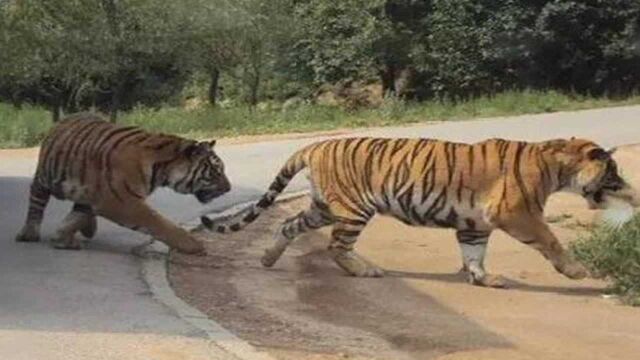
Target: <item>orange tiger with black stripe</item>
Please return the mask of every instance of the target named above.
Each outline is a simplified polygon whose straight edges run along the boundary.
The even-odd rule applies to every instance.
[[[41,147],[37,168],[30,190],[30,201],[25,225],[15,239],[24,242],[39,241],[41,224],[44,210],[51,196],[74,202],[73,208],[57,231],[54,246],[63,249],[81,249],[81,244],[74,234],[79,231],[88,239],[96,233],[96,214],[126,227],[148,233],[172,247],[187,253],[198,253],[203,251],[203,245],[186,231],[175,225],[150,208],[144,201],[156,188],[167,186],[180,193],[194,194],[199,201],[205,203],[230,190],[230,184],[224,173],[224,165],[213,149],[214,142],[198,142],[170,135],[154,134],[132,126],[119,126],[108,122],[94,114],[75,114],[61,121],[52,128]]]
[[[602,204],[604,196],[612,194],[638,202],[633,192],[618,174],[616,164],[609,153],[591,141],[578,139],[549,141],[533,143],[493,139],[473,144],[467,144],[423,139],[346,138],[315,143],[298,151],[286,162],[269,189],[257,203],[234,218],[215,223],[206,217],[202,218],[203,225],[218,232],[237,231],[256,219],[262,211],[272,205],[276,197],[300,170],[308,167],[310,174],[312,203],[310,208],[287,220],[277,234],[276,244],[267,250],[262,259],[263,266],[272,266],[295,237],[303,232],[329,225],[333,226],[330,252],[339,266],[353,276],[383,276],[383,271],[364,261],[354,250],[354,245],[360,233],[374,214],[390,215],[410,225],[455,228],[462,255],[463,267],[472,283],[487,286],[503,286],[503,278],[485,273],[483,262],[489,236],[494,229],[502,229],[520,241],[540,251],[558,271],[571,278],[578,279],[588,275],[583,266],[569,258],[545,222],[543,212],[547,197],[557,191],[572,191],[581,194],[593,205]]]

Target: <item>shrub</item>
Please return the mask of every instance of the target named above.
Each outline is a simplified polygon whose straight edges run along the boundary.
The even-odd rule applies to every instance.
[[[612,280],[612,291],[621,296],[626,303],[636,306],[640,306],[640,213],[630,221],[618,228],[603,225],[597,226],[590,230],[588,234],[571,245],[571,250],[577,259],[590,269],[595,274]]]

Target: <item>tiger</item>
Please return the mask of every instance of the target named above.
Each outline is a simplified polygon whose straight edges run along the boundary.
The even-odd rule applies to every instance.
[[[16,236],[17,242],[36,242],[40,240],[40,229],[44,211],[51,196],[61,200],[73,201],[73,207],[56,231],[51,243],[55,248],[79,250],[83,245],[75,235],[78,231],[87,238],[92,238],[97,230],[96,216],[102,216],[122,226],[148,234],[181,252],[192,254],[204,254],[204,245],[190,233],[172,223],[146,204],[145,199],[158,187],[168,187],[179,193],[192,194],[202,203],[207,203],[231,190],[231,185],[224,171],[224,164],[214,151],[215,140],[208,142],[199,142],[171,135],[151,133],[137,127],[117,125],[104,120],[100,115],[89,113],[78,113],[61,120],[53,126],[43,141],[34,177],[30,187],[29,204],[25,224]]]
[[[326,140],[309,145],[296,152],[289,158],[259,201],[233,217],[214,221],[205,216],[201,217],[201,227],[221,233],[238,231],[253,221],[270,206],[297,173],[306,167],[311,185],[311,207],[284,222],[276,234],[275,244],[266,250],[260,262],[266,267],[272,267],[293,239],[307,231],[332,225],[329,253],[338,266],[354,277],[381,277],[385,272],[362,258],[353,248],[359,235],[375,214],[391,216],[411,226],[454,228],[462,257],[462,271],[471,284],[490,287],[505,287],[505,278],[485,272],[484,260],[490,235],[494,229],[501,229],[514,238],[540,252],[558,272],[572,279],[582,279],[589,274],[583,265],[571,258],[547,225],[543,214],[546,201],[553,192],[566,191],[581,194],[592,207],[603,207],[606,196],[616,196],[640,206],[636,193],[619,175],[612,153],[586,139],[557,139],[540,142],[510,141],[496,138],[470,144],[420,138],[367,138],[363,137]]]

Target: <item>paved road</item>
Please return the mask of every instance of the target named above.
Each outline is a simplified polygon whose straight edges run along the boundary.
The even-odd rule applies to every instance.
[[[0,360],[105,359],[227,359],[231,357],[205,339],[202,333],[181,320],[170,310],[154,300],[140,275],[140,265],[138,259],[130,255],[130,248],[143,242],[142,236],[103,221],[99,222],[99,233],[84,252],[66,252],[53,250],[45,243],[33,244],[15,243],[12,238],[21,225],[26,207],[28,185],[35,166],[35,158],[10,157],[0,151]],[[490,137],[536,140],[557,137],[581,136],[594,139],[606,146],[640,143],[640,106],[463,122],[453,122],[434,125],[378,129],[360,132],[356,135],[424,137],[434,137],[458,141],[475,141]],[[235,189],[205,209],[193,199],[160,190],[151,199],[154,206],[176,221],[186,221],[204,212],[221,209],[229,205],[251,199],[262,192],[285,159],[296,149],[318,138],[222,146],[218,150],[226,164]],[[43,233],[45,237],[52,234],[54,225],[68,212],[69,204],[53,201],[47,212]],[[288,190],[300,190],[305,184],[298,178]]]

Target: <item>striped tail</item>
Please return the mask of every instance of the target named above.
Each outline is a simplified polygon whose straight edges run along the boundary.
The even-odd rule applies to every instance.
[[[259,201],[231,218],[221,220],[216,222],[205,216],[200,217],[203,226],[208,229],[220,233],[235,232],[240,230],[255,220],[264,211],[273,205],[278,195],[282,192],[297,173],[307,167],[306,155],[307,151],[310,147],[308,147],[298,151],[291,156],[284,165],[270,186],[268,191],[261,197]]]

